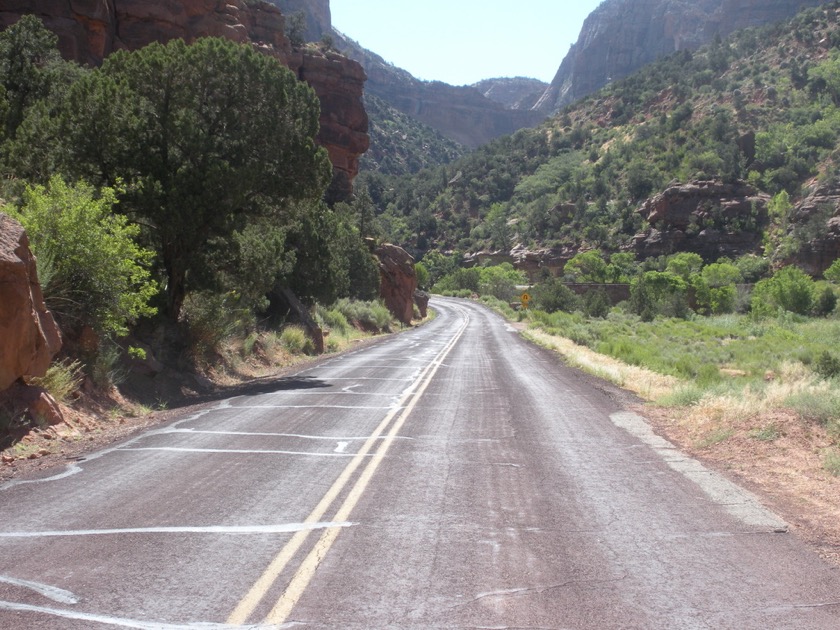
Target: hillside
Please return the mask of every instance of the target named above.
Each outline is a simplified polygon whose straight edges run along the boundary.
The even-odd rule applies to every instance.
[[[695,52],[685,50],[672,55],[566,108],[544,125],[501,138],[453,164],[389,183],[375,203],[384,211],[383,225],[391,226],[391,238],[408,244],[418,256],[430,249],[467,252],[495,251],[512,260],[530,251],[549,266],[557,267],[581,249],[632,250],[641,258],[679,251],[696,251],[708,259],[718,256],[767,251],[775,261],[796,260],[818,274],[838,255],[836,152],[840,120],[840,67],[838,3],[834,2],[778,25],[742,31]],[[675,184],[692,182],[713,182],[693,185],[699,196]]]
[[[774,23],[792,17],[798,10],[823,4],[823,0],[606,0],[587,17],[576,42],[567,54],[550,86],[536,104],[535,109],[552,112],[590,94],[611,82],[628,76],[645,65],[674,52],[696,49],[718,37],[724,37],[741,29]]]
[[[439,132],[394,108],[378,97],[367,92],[364,97],[364,104],[370,120],[369,127],[370,147],[360,161],[360,171],[365,172],[375,172],[387,175],[398,175],[417,172],[422,169],[449,163],[463,156],[468,152],[467,148],[447,138]]]
[[[343,34],[333,30],[333,36],[336,47],[343,54],[361,64],[367,74],[366,92],[378,97],[397,110],[436,130],[451,140],[471,148],[480,146],[495,138],[512,133],[521,128],[536,125],[545,118],[544,114],[526,109],[512,109],[486,96],[473,86],[454,86],[438,81],[421,81],[408,72],[389,63],[380,56]]]

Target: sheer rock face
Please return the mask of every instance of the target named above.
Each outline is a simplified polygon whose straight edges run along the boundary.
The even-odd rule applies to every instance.
[[[330,200],[342,200],[348,198],[352,192],[352,182],[359,171],[359,158],[369,149],[370,139],[368,133],[368,116],[363,104],[362,98],[366,76],[361,66],[336,53],[328,52],[322,55],[297,51],[290,55],[288,65],[296,72],[298,77],[314,89],[321,103],[320,129],[318,140],[327,150],[334,168],[334,175],[329,194]]]
[[[306,15],[306,31],[305,35],[306,41],[314,42],[319,41],[326,35],[331,35],[332,30],[331,21],[331,12],[329,0],[267,0],[280,9],[285,16],[290,16],[295,13],[302,12]]]
[[[610,82],[623,78],[656,59],[679,50],[694,49],[712,41],[716,35],[726,36],[740,29],[776,22],[790,17],[803,8],[818,6],[828,0],[606,0],[587,17],[577,40],[563,61],[552,83],[535,106],[538,110],[550,113],[595,91]]]
[[[759,250],[762,239],[762,233],[768,222],[767,208],[770,198],[743,182],[728,183],[713,180],[674,185],[644,202],[638,211],[650,225],[651,229],[634,237],[633,247],[640,259],[686,251],[699,254],[709,263],[723,256],[736,257]]]
[[[818,184],[811,189],[807,197],[795,207],[792,216],[792,229],[794,233],[815,234],[787,262],[796,264],[811,275],[818,277],[836,260],[840,257],[840,181],[835,178],[830,181]]]
[[[44,375],[52,359],[62,346],[61,334],[51,313],[46,309],[37,276],[35,259],[30,250],[27,236],[22,226],[5,214],[0,213],[0,391],[5,390],[22,377]]]
[[[379,261],[380,275],[381,279],[380,294],[387,307],[394,317],[404,324],[410,325],[414,315],[415,292],[417,291],[417,280],[412,256],[403,249],[395,245],[389,244],[381,244],[374,252]]]
[[[321,102],[321,129],[317,141],[328,150],[334,166],[333,198],[342,199],[348,195],[358,171],[359,158],[368,148],[368,120],[362,100],[365,73],[357,62],[332,53],[322,54],[316,51],[293,51],[285,34],[285,16],[275,6],[243,0],[77,0],[3,0],[0,10],[0,30],[17,21],[22,14],[33,13],[58,35],[60,49],[64,57],[89,65],[99,65],[108,54],[117,50],[135,50],[153,42],[165,43],[178,38],[191,42],[201,37],[216,36],[242,43],[251,42],[262,52],[275,57],[289,67],[315,90]],[[313,6],[325,5],[328,22],[329,0],[310,0]]]

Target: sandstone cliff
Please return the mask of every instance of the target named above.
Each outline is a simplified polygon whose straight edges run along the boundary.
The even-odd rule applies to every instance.
[[[760,248],[763,230],[768,224],[767,206],[770,198],[744,182],[724,183],[717,181],[693,181],[686,184],[675,184],[643,203],[638,211],[651,227],[634,238],[633,248],[640,259],[672,254],[685,251],[700,254],[708,263],[724,256],[735,258],[748,253],[756,253]]]
[[[550,86],[536,104],[535,109],[550,113],[595,91],[610,82],[624,77],[660,57],[682,49],[694,49],[712,41],[717,34],[724,36],[741,29],[775,22],[790,17],[803,8],[816,6],[828,0],[606,0],[586,19],[577,41],[566,56]]]
[[[5,390],[22,377],[43,376],[55,354],[60,350],[62,342],[60,332],[51,313],[46,308],[37,275],[35,260],[30,250],[27,236],[21,225],[6,215],[0,212],[0,391]]]
[[[471,86],[477,89],[486,97],[510,109],[518,110],[523,109],[532,109],[536,103],[541,97],[549,86],[544,82],[534,78],[518,77],[502,77],[483,80]]]
[[[178,38],[190,41],[207,36],[222,37],[243,43],[251,42],[264,52],[277,58],[313,87],[321,101],[321,127],[318,140],[329,152],[335,171],[331,195],[335,200],[346,196],[357,173],[359,157],[368,149],[368,121],[362,100],[365,75],[359,63],[335,54],[324,54],[316,50],[293,51],[285,34],[285,19],[280,10],[270,4],[248,0],[164,0],[153,2],[142,0],[74,0],[70,2],[58,2],[54,0],[3,0],[0,10],[0,30],[15,22],[22,14],[33,13],[59,36],[59,46],[64,57],[84,64],[97,65],[111,52],[124,49],[133,50],[152,42],[165,42]],[[326,11],[326,19],[329,23],[329,0],[307,0],[306,5]]]
[[[840,181],[835,178],[813,185],[805,198],[796,205],[792,217],[792,235],[801,245],[788,262],[794,263],[813,276],[818,277],[836,260],[840,258]]]
[[[266,0],[281,10],[285,17],[302,11],[306,17],[306,29],[305,36],[307,42],[320,41],[324,36],[332,34],[330,0]]]

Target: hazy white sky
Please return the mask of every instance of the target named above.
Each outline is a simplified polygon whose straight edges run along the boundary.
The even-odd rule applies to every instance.
[[[550,82],[571,45],[576,41],[584,20],[603,0],[420,0],[331,0],[332,25],[338,30],[391,63],[408,71],[419,79],[443,81],[454,85],[471,84],[483,79],[507,76],[528,76]]]

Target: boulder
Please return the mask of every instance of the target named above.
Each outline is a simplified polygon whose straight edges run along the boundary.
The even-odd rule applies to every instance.
[[[0,213],[0,391],[5,390],[21,377],[43,376],[62,344],[61,333],[52,315],[46,308],[38,280],[35,259],[30,249],[27,236],[22,226],[5,214]]]
[[[404,324],[410,325],[414,315],[415,291],[418,289],[413,257],[400,247],[392,244],[383,244],[376,248],[374,253],[378,259],[381,279],[380,294],[387,307],[394,317]]]

